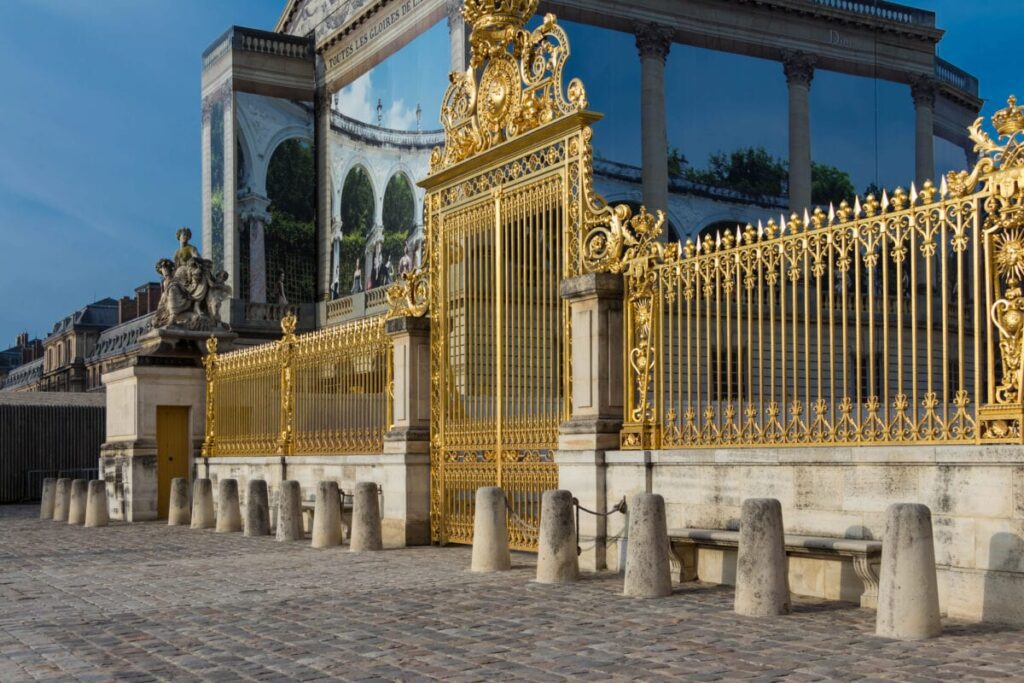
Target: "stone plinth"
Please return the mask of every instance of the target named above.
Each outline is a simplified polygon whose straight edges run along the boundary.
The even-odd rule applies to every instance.
[[[205,372],[197,366],[198,358],[156,358],[140,356],[137,364],[103,375],[107,402],[106,442],[102,446],[99,464],[100,478],[106,480],[111,518],[130,522],[155,520],[161,516],[158,506],[158,487],[169,486],[172,476],[161,477],[158,468],[157,427],[157,406],[185,406],[190,408],[189,426],[192,455],[188,464],[200,451],[204,435],[205,415]]]

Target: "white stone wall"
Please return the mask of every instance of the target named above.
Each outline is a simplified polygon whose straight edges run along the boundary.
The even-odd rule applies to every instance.
[[[883,538],[885,507],[896,502],[924,503],[932,510],[942,610],[950,616],[973,620],[1024,623],[1024,470],[1024,449],[1017,446],[969,446],[942,446],[661,450],[657,451],[614,451],[607,454],[607,501],[610,506],[629,493],[646,490],[665,496],[669,527],[737,528],[743,498],[772,497],[782,501],[786,533],[856,538]],[[808,560],[790,561],[790,577],[795,592],[831,598],[855,599],[860,589],[848,563]],[[735,558],[719,552],[702,551],[698,569],[702,580],[732,583]],[[612,570],[621,567],[623,515],[609,518],[607,561]]]

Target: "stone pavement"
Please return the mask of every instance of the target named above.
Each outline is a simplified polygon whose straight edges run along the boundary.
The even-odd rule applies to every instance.
[[[312,550],[307,543],[287,543],[150,523],[85,530],[35,518],[35,507],[0,507],[0,681],[293,680],[615,680],[1024,680],[1024,629],[947,622],[944,637],[921,643],[888,642],[872,636],[874,612],[843,604],[796,598],[791,616],[762,620],[739,617],[732,612],[732,589],[702,585],[679,586],[671,598],[651,601],[621,598],[621,577],[611,574],[591,575],[575,586],[533,584],[534,557],[515,553],[513,571],[497,575],[470,574],[468,547],[416,548],[355,555],[344,549]]]

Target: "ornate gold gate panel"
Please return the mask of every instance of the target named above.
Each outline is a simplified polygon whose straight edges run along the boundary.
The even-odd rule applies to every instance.
[[[522,28],[537,9],[538,0],[469,0],[462,13],[472,27],[470,68],[454,75],[443,100],[441,116],[447,144],[432,153],[430,175],[419,184],[427,190],[424,219],[426,234],[425,265],[388,291],[392,316],[431,314],[431,529],[434,542],[471,543],[475,492],[481,486],[502,486],[508,498],[510,543],[515,549],[535,549],[542,491],[558,487],[558,472],[554,461],[559,425],[569,417],[569,309],[558,293],[562,278],[579,273],[581,237],[591,225],[612,220],[615,215],[591,190],[591,124],[600,117],[588,111],[584,86],[575,79],[563,90],[562,72],[569,55],[569,42],[551,14],[532,32]]]

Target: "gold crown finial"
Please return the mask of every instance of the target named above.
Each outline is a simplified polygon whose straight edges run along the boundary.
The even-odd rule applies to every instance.
[[[463,10],[463,16],[473,29],[488,32],[499,31],[509,28],[523,28],[537,10],[539,0],[466,0]]]
[[[1024,111],[1017,104],[1016,96],[1011,95],[1008,99],[1008,106],[996,112],[991,119],[993,125],[1000,136],[1011,136],[1021,131],[1024,131]]]

